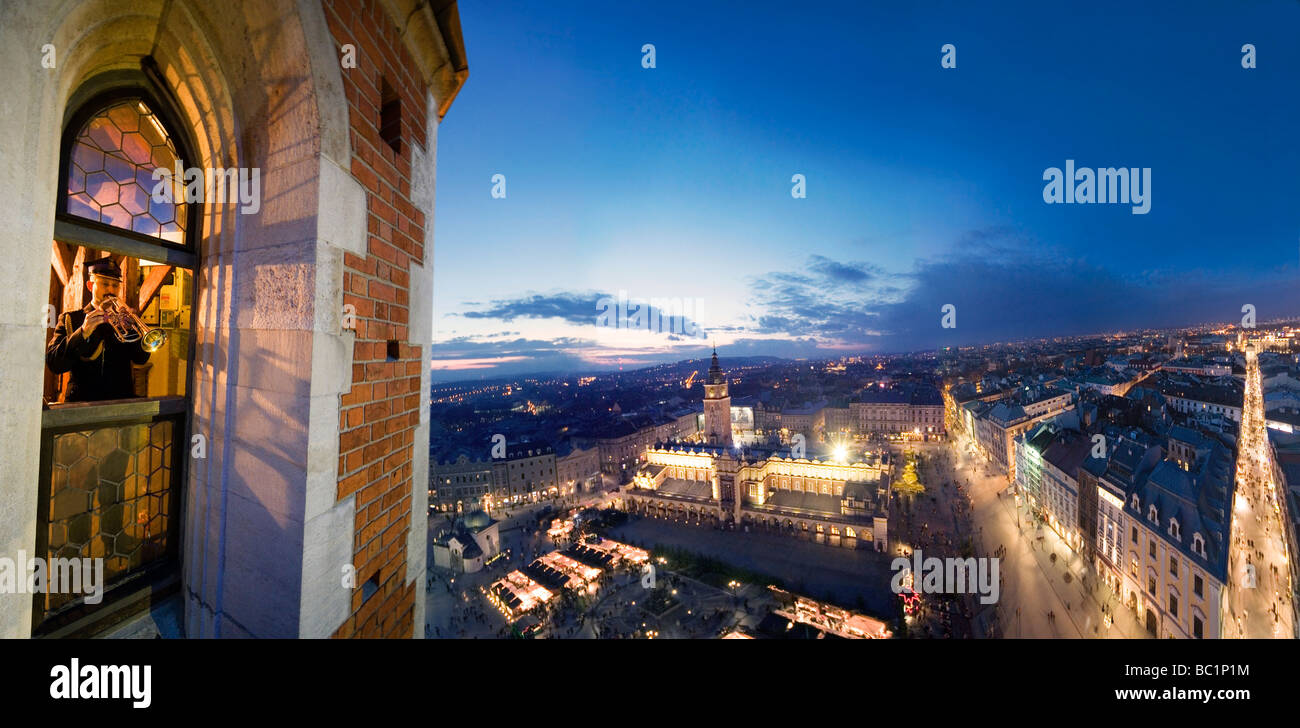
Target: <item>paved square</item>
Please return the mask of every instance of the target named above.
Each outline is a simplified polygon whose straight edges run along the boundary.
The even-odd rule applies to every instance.
[[[890,618],[897,612],[890,586],[889,556],[869,550],[851,550],[808,542],[772,534],[737,531],[724,531],[641,517],[610,530],[610,538],[648,548],[658,545],[682,548],[739,567],[770,575],[784,581],[787,589],[851,608],[861,605],[870,614]]]

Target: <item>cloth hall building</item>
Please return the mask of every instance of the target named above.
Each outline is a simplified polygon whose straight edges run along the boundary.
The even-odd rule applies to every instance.
[[[658,444],[647,449],[630,487],[623,493],[619,503],[628,513],[726,529],[763,530],[837,547],[886,550],[891,465],[878,455],[852,463],[793,456],[794,452],[761,448],[732,447],[728,389],[715,352],[705,388],[705,429],[695,441]]]

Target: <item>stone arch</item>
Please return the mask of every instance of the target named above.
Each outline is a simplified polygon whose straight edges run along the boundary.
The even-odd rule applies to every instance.
[[[350,613],[350,595],[338,588],[337,563],[351,560],[351,500],[337,501],[338,396],[349,387],[351,344],[340,328],[343,250],[365,251],[365,193],[350,173],[349,112],[332,38],[320,3],[123,3],[106,0],[71,0],[56,4],[10,3],[0,35],[0,59],[10,68],[30,68],[33,38],[56,46],[57,67],[9,76],[9,95],[28,100],[24,112],[0,121],[0,132],[15,143],[0,162],[0,188],[9,208],[0,217],[10,235],[22,284],[0,290],[0,306],[23,320],[38,321],[46,277],[34,273],[47,266],[57,193],[60,135],[65,120],[91,93],[154,79],[169,97],[194,158],[186,163],[203,168],[245,167],[261,171],[259,213],[239,216],[236,206],[205,203],[199,238],[189,432],[204,434],[212,444],[207,459],[190,463],[183,487],[181,566],[187,636],[328,636]],[[10,470],[15,488],[0,488],[0,512],[36,513],[37,457],[23,454]],[[0,430],[27,439],[40,431],[39,391],[0,415]],[[30,606],[0,607],[0,636],[26,636]],[[34,521],[0,524],[0,542],[35,545]],[[41,381],[42,362],[28,356],[5,372],[14,382]],[[40,351],[44,331],[24,325],[12,348]],[[304,568],[304,547],[321,553],[320,568]],[[412,580],[424,569],[421,548],[407,571]],[[272,594],[257,586],[269,579],[285,585]],[[275,565],[270,573],[254,571],[250,564]]]

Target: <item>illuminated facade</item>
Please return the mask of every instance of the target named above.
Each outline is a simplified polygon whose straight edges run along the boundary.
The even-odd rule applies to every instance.
[[[704,434],[705,440],[708,444],[730,447],[732,443],[731,410],[727,381],[721,370],[715,348],[705,387],[704,405],[705,427]]]
[[[1268,459],[1270,471],[1270,488],[1274,502],[1278,504],[1280,521],[1290,525],[1285,531],[1287,553],[1293,555],[1300,553],[1300,434],[1269,431],[1268,435],[1270,452]],[[1293,633],[1296,638],[1300,638],[1300,597],[1300,564],[1300,560],[1294,557],[1287,560],[1288,579],[1290,586]]]
[[[738,450],[717,445],[675,444],[648,448],[632,484],[620,502],[626,511],[649,517],[664,518],[727,529],[764,530],[840,547],[887,549],[887,508],[891,466],[880,461],[845,463],[799,458],[759,448]],[[706,398],[706,427],[730,427],[729,419],[709,425],[709,402]],[[723,381],[715,356],[709,381]],[[714,399],[725,399],[725,382],[720,390],[713,390]]]
[[[501,552],[498,522],[482,511],[475,511],[457,519],[450,527],[431,537],[431,550],[435,566],[457,573],[474,573],[479,571]]]
[[[1072,393],[1048,388],[1038,390],[1029,390],[995,402],[974,419],[974,436],[980,448],[996,469],[1006,474],[1009,482],[1015,482],[1017,459],[1015,451],[1016,438],[1029,430],[1038,423],[1074,408]]]
[[[580,449],[575,447],[565,456],[557,456],[552,448],[540,446],[511,452],[501,459],[472,460],[463,453],[455,461],[433,464],[429,484],[429,503],[433,509],[448,512],[466,512],[479,508],[492,511],[513,506],[567,497],[596,486],[599,482],[599,464],[596,448]]]
[[[1194,459],[1182,462],[1165,456],[1166,450],[1161,444],[1108,437],[1106,458],[1089,458],[1080,473],[1080,487],[1098,489],[1094,567],[1122,604],[1134,612],[1152,637],[1215,638],[1224,637],[1228,575],[1229,514],[1233,490],[1234,455],[1231,449],[1215,437],[1201,435],[1193,445]],[[1183,435],[1169,439],[1168,450],[1180,452],[1188,443]]]
[[[869,388],[860,395],[859,400],[849,404],[850,416],[860,436],[877,435],[910,435],[925,438],[940,436],[945,430],[943,401],[938,391],[925,387],[905,386],[887,388]]]
[[[601,484],[599,452],[595,446],[584,448],[569,445],[570,448],[566,455],[557,453],[556,464],[557,485],[561,495],[568,495],[579,492],[590,492]]]
[[[512,619],[546,604],[554,597],[554,593],[527,576],[523,572],[516,570],[494,583],[485,590],[489,601],[500,610],[507,619]]]
[[[524,571],[535,581],[556,591],[566,589],[572,591],[594,594],[598,589],[598,581],[603,573],[601,569],[578,561],[557,551],[552,551],[534,560]]]
[[[1085,540],[1081,530],[1081,501],[1078,476],[1081,464],[1088,457],[1091,447],[1089,438],[1077,429],[1077,420],[1071,425],[1067,418],[1061,418],[1064,422],[1052,420],[1041,423],[1016,439],[1016,455],[1015,482],[1018,493],[1022,494],[1037,514],[1064,539],[1071,548],[1078,550],[1083,546]]]
[[[776,598],[781,607],[772,613],[788,620],[793,624],[803,624],[811,626],[820,631],[844,639],[889,639],[892,635],[885,623],[877,619],[832,605],[816,601],[807,597],[795,595],[770,585],[769,590]]]

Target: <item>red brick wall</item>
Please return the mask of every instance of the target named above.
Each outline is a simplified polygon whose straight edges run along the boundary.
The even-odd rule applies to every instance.
[[[411,143],[425,145],[427,87],[419,80],[394,24],[375,0],[327,0],[323,3],[330,31],[337,45],[352,44],[356,50],[356,68],[342,68],[342,79],[349,107],[351,172],[367,191],[368,221],[367,254],[363,257],[345,253],[343,304],[355,305],[357,319],[351,390],[341,397],[338,499],[356,494],[354,557],[357,585],[352,597],[352,613],[334,637],[411,637],[413,628],[415,588],[423,587],[422,577],[406,586],[406,542],[411,523],[412,447],[427,448],[427,443],[413,443],[419,419],[421,348],[408,345],[409,262],[423,263],[424,216],[411,202]],[[397,155],[379,134],[382,78],[401,99],[401,151]],[[362,604],[362,585],[378,572],[379,590]],[[387,360],[387,341],[400,341],[398,360]]]

